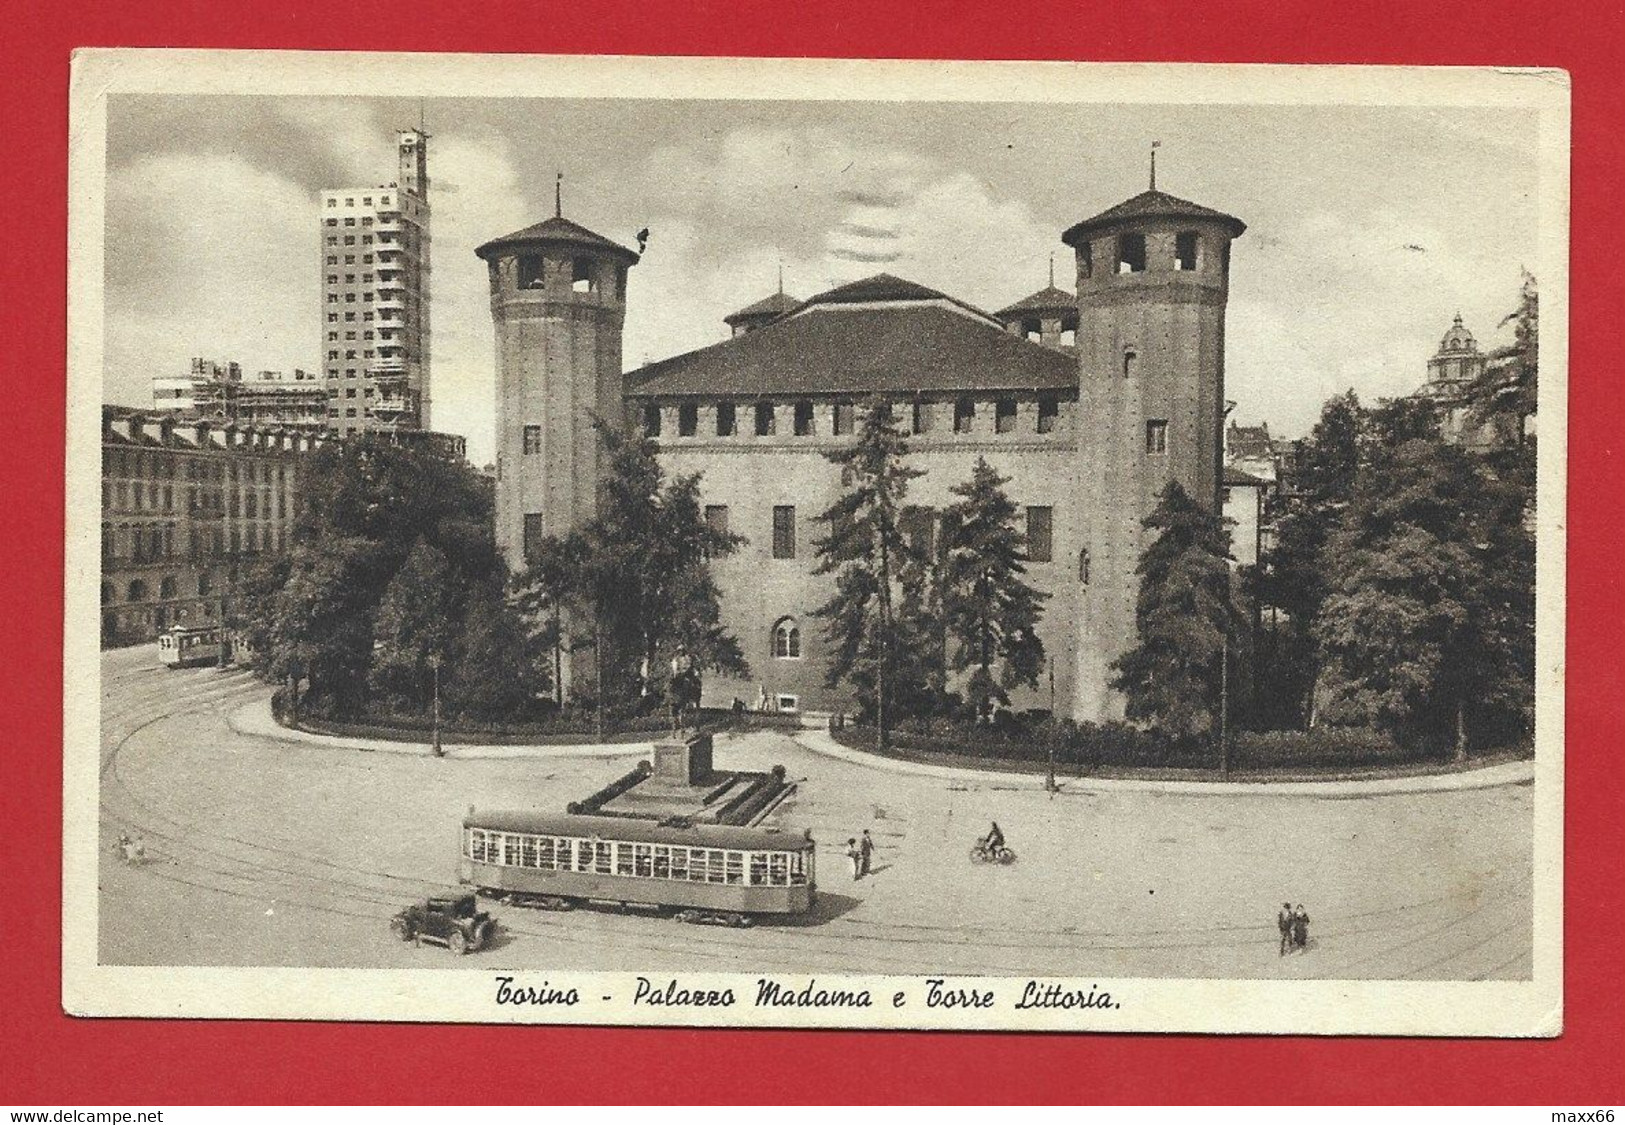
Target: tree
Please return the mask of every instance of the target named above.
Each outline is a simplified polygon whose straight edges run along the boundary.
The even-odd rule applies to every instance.
[[[644,655],[662,683],[670,657],[679,647],[689,652],[700,669],[710,669],[741,677],[750,674],[740,643],[721,623],[721,596],[708,561],[731,554],[746,541],[742,537],[712,526],[704,518],[700,497],[700,474],[693,474],[673,479],[662,489],[656,517],[657,530],[645,604],[646,612],[642,638]]]
[[[924,474],[906,464],[907,443],[896,425],[890,403],[872,398],[862,413],[862,425],[853,444],[824,455],[841,469],[847,490],[817,518],[830,529],[817,546],[819,561],[814,573],[835,575],[836,593],[814,613],[825,621],[825,633],[834,650],[826,678],[831,687],[845,680],[855,688],[862,706],[874,713],[878,744],[886,745],[892,693],[908,653],[894,609],[900,575],[909,569],[912,548],[899,525],[909,482]]]
[[[1381,471],[1389,458],[1406,443],[1414,441],[1436,442],[1441,440],[1441,420],[1438,407],[1433,400],[1418,396],[1406,396],[1380,400],[1376,406],[1365,411],[1361,427],[1361,471]]]
[[[1533,544],[1523,524],[1516,491],[1480,469],[1470,453],[1439,441],[1411,440],[1396,449],[1378,472],[1365,475],[1327,553],[1330,593],[1314,630],[1329,667],[1327,721],[1376,726],[1398,737],[1451,744],[1458,759],[1465,758],[1482,707],[1517,716],[1525,710],[1533,685]]]
[[[1008,689],[1021,683],[1034,688],[1045,663],[1044,646],[1036,631],[1046,595],[1024,583],[1027,538],[1016,526],[1017,508],[1003,489],[1010,479],[999,475],[980,457],[970,480],[950,489],[960,500],[945,511],[946,561],[943,578],[943,614],[953,645],[950,658],[955,671],[974,669],[966,688],[967,699],[979,721],[990,721],[996,705],[1009,705]]]
[[[363,703],[373,641],[371,613],[374,606],[373,543],[358,537],[326,539],[317,547],[296,548],[288,563],[286,578],[276,594],[270,619],[260,631],[265,640],[264,668],[272,677],[287,680],[296,691],[299,679],[309,679],[309,695],[341,712],[352,710]]]
[[[232,621],[256,647],[262,672],[295,683],[305,678],[315,702],[340,713],[364,706],[371,688],[385,682],[404,693],[411,685],[399,677],[413,666],[412,651],[427,651],[413,636],[424,633],[432,614],[414,614],[413,597],[398,591],[378,633],[383,598],[414,553],[426,552],[408,573],[421,597],[434,599],[449,635],[459,633],[465,592],[482,583],[504,581],[506,572],[494,544],[490,485],[464,464],[436,452],[366,437],[323,445],[302,466],[300,500],[287,552],[251,570],[242,596],[233,607]],[[374,639],[382,640],[380,677],[373,677]]]
[[[445,555],[421,538],[384,590],[374,620],[374,645],[368,682],[374,691],[422,709],[429,705],[433,676],[432,659],[444,660],[450,650],[454,627],[461,616],[461,604]]]
[[[1176,738],[1188,738],[1214,729],[1223,685],[1223,664],[1229,638],[1239,621],[1231,595],[1227,532],[1223,518],[1194,502],[1176,480],[1162,490],[1157,507],[1141,524],[1156,537],[1146,546],[1136,569],[1140,582],[1136,606],[1137,644],[1115,662],[1114,688],[1127,694],[1127,718],[1148,723]]]
[[[1469,420],[1480,425],[1488,424],[1512,446],[1528,445],[1527,420],[1535,416],[1538,404],[1539,304],[1538,282],[1525,270],[1517,307],[1500,322],[1514,324],[1514,344],[1491,354],[1478,377],[1465,388]]]
[[[507,601],[503,586],[494,580],[480,583],[468,591],[460,617],[461,625],[445,668],[450,674],[441,693],[452,713],[490,721],[521,715],[535,692],[545,691],[551,685],[551,673],[545,662],[534,668],[521,616]]]
[[[1256,680],[1262,710],[1275,722],[1300,726],[1311,714],[1317,662],[1310,628],[1327,593],[1324,564],[1325,547],[1350,499],[1360,470],[1365,423],[1363,409],[1352,389],[1327,401],[1310,435],[1300,443],[1292,472],[1266,501],[1265,520],[1275,528],[1274,544],[1261,560],[1255,579],[1260,604],[1270,607],[1270,626],[1256,647],[1260,663]]]
[[[596,518],[566,537],[548,537],[540,545],[517,592],[534,643],[549,640],[578,649],[593,648],[603,698],[636,699],[640,667],[647,666],[655,688],[663,682],[664,657],[680,644],[687,647],[699,667],[748,674],[740,645],[721,624],[720,594],[709,571],[709,560],[733,553],[744,539],[709,526],[699,504],[699,475],[685,476],[666,482],[651,440],[598,423],[605,463]]]

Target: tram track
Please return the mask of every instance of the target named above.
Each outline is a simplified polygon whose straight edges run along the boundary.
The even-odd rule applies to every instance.
[[[572,916],[515,918],[511,911],[502,918],[509,934],[578,946],[600,945],[608,937],[620,948],[660,955],[682,954],[736,966],[753,955],[792,941],[810,963],[828,958],[840,964],[921,972],[918,957],[888,954],[888,948],[940,949],[941,968],[999,974],[1043,971],[1036,965],[1054,955],[1080,956],[1274,945],[1274,926],[1231,925],[1129,931],[1054,929],[1024,932],[1014,941],[1008,930],[982,926],[944,926],[841,916],[819,924],[816,932],[794,925],[766,925],[747,935],[638,933],[619,916],[585,911]],[[360,920],[386,920],[407,894],[454,889],[453,884],[395,871],[349,865],[298,849],[183,822],[154,806],[118,768],[121,752],[160,722],[223,710],[263,687],[246,679],[188,698],[180,711],[167,690],[144,693],[138,713],[122,715],[120,738],[104,755],[103,815],[161,842],[184,870],[149,869],[152,875],[198,889],[252,900],[272,894],[279,904]],[[1413,919],[1416,911],[1450,906],[1459,896],[1440,895],[1350,915],[1341,921],[1368,920],[1377,925],[1316,929],[1322,942],[1376,934],[1408,935],[1397,949],[1427,938],[1410,932],[1430,921]],[[1429,926],[1443,930],[1460,925],[1484,907],[1480,904]],[[1023,954],[1035,964],[1011,965],[1007,953]],[[1074,976],[1079,968],[1073,963],[1060,971]]]

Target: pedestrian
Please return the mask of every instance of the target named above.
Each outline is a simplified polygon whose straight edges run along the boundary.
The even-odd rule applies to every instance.
[[[1301,951],[1306,951],[1308,936],[1308,927],[1310,919],[1301,902],[1296,907],[1292,914],[1292,944]]]
[[[871,874],[871,869],[874,844],[869,830],[865,829],[862,833],[859,845],[860,853],[860,874],[865,877]]]
[[[1293,943],[1293,922],[1294,914],[1290,902],[1285,902],[1278,913],[1278,924],[1280,935],[1279,955],[1284,957]]]
[[[764,683],[760,685],[756,705],[756,709],[758,713],[766,713],[770,710],[768,693]]]
[[[853,880],[856,881],[860,879],[862,874],[861,864],[862,860],[861,852],[855,838],[849,838],[846,854],[849,862]]]

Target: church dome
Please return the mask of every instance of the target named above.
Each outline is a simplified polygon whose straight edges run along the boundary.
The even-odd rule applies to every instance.
[[[1470,331],[1465,328],[1460,312],[1455,315],[1451,329],[1443,336],[1439,349],[1439,354],[1454,353],[1476,353],[1478,349],[1476,340]]]

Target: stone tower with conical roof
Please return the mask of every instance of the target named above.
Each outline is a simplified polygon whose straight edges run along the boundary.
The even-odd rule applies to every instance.
[[[1078,488],[1084,544],[1078,563],[1079,593],[1077,665],[1072,716],[1083,722],[1122,719],[1125,701],[1111,686],[1113,662],[1135,643],[1138,576],[1134,573],[1149,534],[1141,526],[1167,482],[1177,480],[1194,499],[1216,512],[1221,508],[1225,322],[1231,243],[1246,227],[1232,216],[1160,192],[1153,188],[1068,229],[1062,239],[1076,250],[1079,380]]]
[[[558,215],[480,246],[475,252],[487,262],[495,337],[497,454],[496,541],[513,571],[524,569],[535,546],[544,536],[563,536],[587,523],[595,515],[602,449],[593,419],[624,425],[622,337],[628,268],[637,262],[639,254]]]

